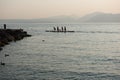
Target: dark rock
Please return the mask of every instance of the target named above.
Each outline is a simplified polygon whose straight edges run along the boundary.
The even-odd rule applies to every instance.
[[[32,36],[26,33],[28,32],[24,31],[22,30],[24,29],[0,29],[0,50],[2,50],[1,46],[2,47],[6,45],[10,43],[9,42],[13,41],[17,41],[23,39],[24,37],[28,37]]]
[[[2,50],[1,46],[0,48],[0,52]]]

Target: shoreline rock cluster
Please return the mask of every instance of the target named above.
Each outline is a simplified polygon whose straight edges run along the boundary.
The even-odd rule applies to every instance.
[[[27,32],[22,29],[9,29],[3,28],[5,29],[0,29],[0,52],[2,49],[2,47],[8,44],[13,41],[17,41],[23,39],[25,37],[29,37],[32,35],[27,34]]]

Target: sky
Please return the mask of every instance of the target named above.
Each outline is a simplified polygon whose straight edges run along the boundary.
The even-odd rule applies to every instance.
[[[65,15],[70,16],[83,16],[87,14],[93,13],[94,12],[98,12],[111,13],[116,14],[120,13],[120,0],[0,0],[0,19],[32,19],[45,18],[53,16]]]

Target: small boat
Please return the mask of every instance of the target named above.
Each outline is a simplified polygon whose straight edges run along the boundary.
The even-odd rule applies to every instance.
[[[5,54],[5,57],[9,56],[9,54]]]
[[[5,65],[5,63],[1,62],[1,65]]]

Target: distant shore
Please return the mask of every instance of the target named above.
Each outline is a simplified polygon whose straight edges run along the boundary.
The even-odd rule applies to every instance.
[[[17,41],[23,39],[25,37],[29,37],[32,35],[27,34],[27,32],[22,29],[8,29],[4,28],[6,29],[0,29],[0,52],[2,50],[2,46],[3,47],[8,44],[10,43],[8,42]]]

